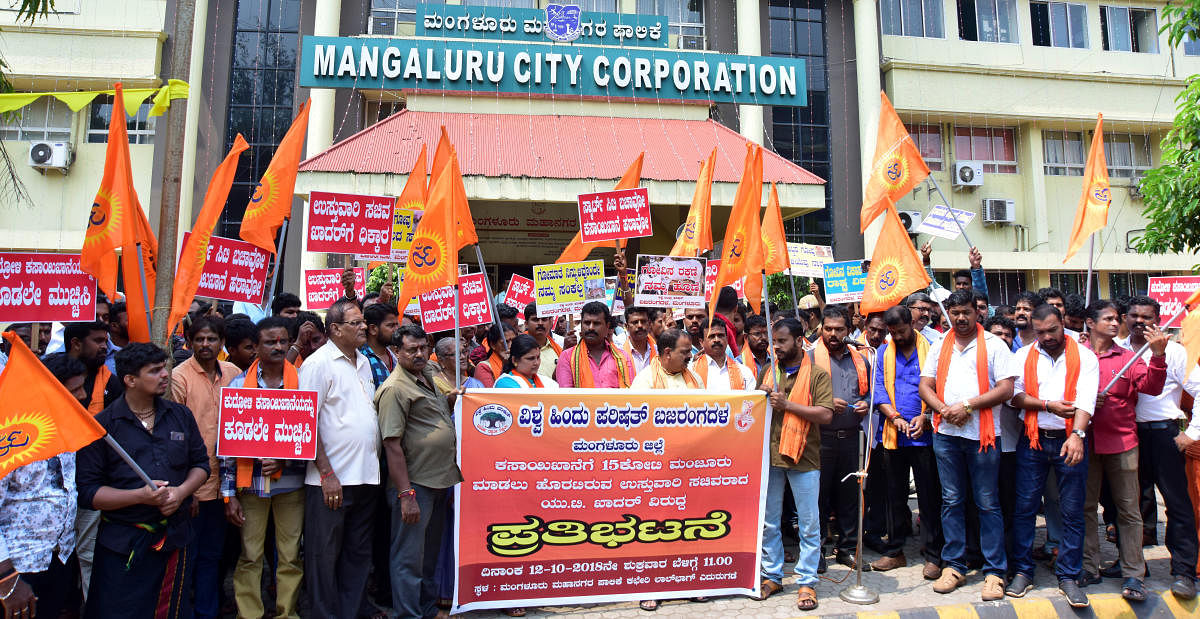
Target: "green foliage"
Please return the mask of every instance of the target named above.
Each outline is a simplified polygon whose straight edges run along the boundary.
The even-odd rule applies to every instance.
[[[388,278],[388,269],[392,271],[391,276],[391,280],[394,286],[398,281],[399,273],[398,266],[392,263],[386,263],[372,269],[368,276],[365,287],[366,293],[378,293],[385,282]]]
[[[767,275],[767,299],[781,308],[791,309],[795,307],[792,295],[792,289],[788,282],[789,278],[794,282],[797,300],[808,293],[809,283],[809,278],[790,276],[784,273]]]
[[[32,24],[37,16],[46,17],[50,10],[54,9],[55,0],[22,0],[17,16],[18,21],[24,20]]]

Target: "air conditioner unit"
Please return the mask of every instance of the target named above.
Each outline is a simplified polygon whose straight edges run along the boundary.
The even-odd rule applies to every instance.
[[[923,221],[923,215],[920,211],[900,210],[898,212],[901,222],[910,234],[917,234],[917,229]]]
[[[31,142],[28,153],[28,165],[40,170],[51,169],[57,170],[65,174],[73,162],[74,154],[69,144],[62,142]]]
[[[1002,199],[982,199],[983,222],[987,224],[1010,224],[1015,223],[1015,204],[1013,200],[1000,198]]]
[[[983,185],[983,164],[978,161],[956,161],[954,167],[954,175],[952,181],[953,186],[960,187],[975,187]]]
[[[1142,200],[1143,196],[1140,185],[1142,180],[1141,178],[1133,178],[1128,188],[1130,199],[1139,201]]]

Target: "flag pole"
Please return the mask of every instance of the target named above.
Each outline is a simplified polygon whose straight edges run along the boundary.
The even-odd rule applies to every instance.
[[[104,440],[133,471],[153,490],[158,490],[152,479],[147,474],[129,455],[115,439],[110,434],[106,433],[103,438]]]
[[[148,297],[147,284],[146,279],[142,245],[139,241],[136,245],[136,250],[141,287],[147,325],[148,333],[152,333],[152,322],[151,318],[152,312]],[[164,344],[169,344],[169,340],[170,334],[167,334],[164,340]],[[169,349],[168,345],[163,347]]]
[[[284,217],[280,229],[280,235],[275,258],[275,263],[269,287],[264,294],[263,307],[264,311],[274,299],[275,293],[281,261],[281,257],[284,250],[289,219]]]
[[[789,283],[792,301],[794,310],[798,308],[798,298],[795,286],[793,274],[790,273],[790,263],[789,268],[786,272]],[[764,282],[764,290],[766,286]],[[797,311],[797,319],[799,315]],[[769,289],[768,294],[769,296]]]
[[[942,191],[935,178],[930,174],[927,178],[932,184],[949,211],[952,219],[953,219],[969,248],[975,247],[969,238],[962,224],[954,213],[950,202]]]
[[[1091,283],[1093,272],[1093,267],[1095,247],[1095,234],[1093,233],[1090,237],[1090,242],[1087,275],[1085,282],[1085,307],[1090,306],[1091,302]]]
[[[459,388],[462,383],[462,375],[460,359],[461,355],[460,314],[460,308],[459,285],[457,281],[453,284],[454,298],[454,329],[455,351],[455,389]],[[504,338],[503,330],[501,330],[501,338]]]
[[[483,277],[485,290],[494,321],[498,323],[499,319],[496,303],[490,287],[490,280],[484,267],[484,263],[479,245],[477,243],[473,245],[474,247],[478,264]],[[508,350],[507,340],[504,335],[503,328],[501,328],[501,340],[503,348],[507,353]]]

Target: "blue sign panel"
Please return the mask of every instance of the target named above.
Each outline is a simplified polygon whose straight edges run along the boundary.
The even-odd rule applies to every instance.
[[[579,44],[612,46],[669,47],[668,19],[664,16],[621,13],[587,12],[568,2],[549,4],[545,10],[539,9],[428,4],[418,4],[416,11],[416,35],[420,37],[493,39],[514,42],[572,42]]]
[[[391,39],[371,37],[305,37],[302,44],[300,85],[304,87],[447,91],[647,99],[707,101],[768,105],[806,106],[806,81],[804,59],[794,58],[730,55],[702,52],[631,47],[619,48],[568,45],[412,38]]]
[[[827,303],[848,303],[861,301],[865,288],[867,276],[861,269],[862,260],[854,261],[832,262],[823,265],[824,273],[824,285]]]

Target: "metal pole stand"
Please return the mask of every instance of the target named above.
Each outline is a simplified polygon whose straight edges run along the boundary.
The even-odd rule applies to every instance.
[[[872,370],[866,433],[865,439],[866,453],[861,459],[862,469],[843,478],[840,483],[844,483],[851,476],[857,477],[859,505],[856,548],[855,555],[856,577],[855,583],[840,592],[839,597],[849,603],[861,605],[871,605],[879,602],[879,595],[862,584],[862,577],[864,561],[863,554],[863,525],[865,508],[864,495],[865,482],[868,474],[871,450],[871,442],[875,435],[875,393],[874,388],[878,363],[878,350],[868,345],[861,345],[873,353],[870,360]],[[849,354],[859,354],[856,350]],[[865,443],[860,441],[860,448]]]

